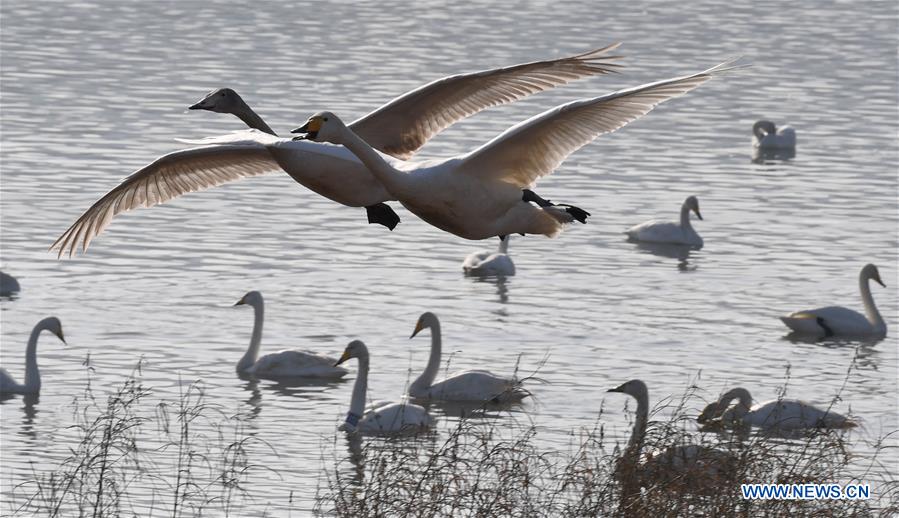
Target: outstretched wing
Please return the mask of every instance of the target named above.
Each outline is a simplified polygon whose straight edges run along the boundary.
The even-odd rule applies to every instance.
[[[613,62],[621,56],[609,56],[605,54],[621,45],[617,43],[600,49],[569,57],[521,64],[509,67],[445,77],[406,93],[352,123],[348,126],[374,148],[401,159],[407,159],[431,138],[454,123],[490,107],[511,102],[586,77],[614,72],[619,65]]]
[[[116,215],[140,207],[151,207],[186,193],[201,190],[235,180],[281,170],[263,145],[237,144],[213,145],[180,150],[163,156],[124,179],[120,184],[95,203],[53,243],[50,249],[58,249],[60,258],[67,250],[70,256],[74,255],[76,248],[81,244],[82,252],[86,251],[91,240],[102,232]]]
[[[509,129],[468,155],[458,170],[469,174],[490,175],[524,188],[530,186],[539,178],[552,172],[572,153],[604,133],[609,133],[646,114],[659,104],[690,91],[720,73],[735,68],[730,61],[696,74],[665,80],[619,91],[591,99],[579,100],[548,110]]]

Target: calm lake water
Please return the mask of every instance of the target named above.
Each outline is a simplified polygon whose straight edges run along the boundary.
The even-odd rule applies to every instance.
[[[842,389],[838,410],[849,411],[865,424],[850,436],[861,467],[872,453],[867,441],[897,429],[897,130],[896,3],[756,2],[741,8],[722,2],[534,2],[505,8],[486,1],[460,4],[379,2],[361,6],[266,3],[252,7],[209,1],[172,2],[3,2],[2,7],[2,265],[24,288],[18,300],[2,302],[2,365],[20,379],[27,333],[44,316],[59,316],[70,345],[44,334],[38,353],[44,385],[37,406],[16,397],[0,404],[3,513],[22,501],[16,485],[57,465],[73,445],[71,399],[84,391],[89,356],[93,390],[101,394],[119,387],[142,357],[142,383],[154,390],[149,400],[172,402],[187,383],[202,379],[210,400],[227,413],[243,415],[243,431],[276,447],[253,449],[253,462],[272,468],[250,487],[260,510],[311,509],[322,467],[347,449],[334,430],[348,408],[352,379],[331,386],[288,387],[238,380],[233,371],[249,340],[253,312],[230,306],[248,290],[261,290],[267,301],[263,352],[296,346],[339,355],[349,339],[362,338],[372,350],[371,398],[395,398],[427,362],[428,337],[407,340],[420,313],[433,310],[440,318],[453,367],[532,372],[549,382],[531,387],[537,396],[504,418],[537,422],[546,449],[567,445],[570,430],[592,425],[602,404],[605,431],[621,441],[627,437],[633,404],[604,391],[634,377],[647,381],[652,402],[681,393],[694,381],[709,399],[731,385],[745,386],[759,401],[775,397],[790,367],[788,395],[824,405]],[[181,146],[172,139],[216,135],[242,127],[235,118],[184,109],[214,87],[231,86],[279,132],[286,132],[322,108],[351,120],[411,88],[446,75],[580,52],[622,40],[623,74],[587,80],[484,113],[454,126],[428,144],[418,157],[444,157],[471,149],[518,121],[563,102],[692,72],[741,54],[753,68],[718,79],[580,150],[538,186],[541,195],[592,211],[588,226],[574,225],[558,238],[512,239],[518,275],[504,282],[465,279],[459,266],[465,255],[495,242],[468,242],[430,227],[394,203],[403,221],[394,233],[365,222],[364,211],[335,205],[279,174],[242,181],[118,217],[84,257],[60,261],[46,249],[86,208],[133,170]],[[857,272],[868,261],[878,265],[888,289],[872,288],[892,336],[878,343],[808,343],[789,341],[778,314],[832,303],[860,309]],[[651,217],[674,217],[688,194],[698,195],[705,220],[695,225],[707,245],[682,259],[626,243],[622,230]],[[760,117],[794,126],[800,139],[795,159],[759,164],[750,161],[750,127]],[[442,417],[440,431],[453,426],[456,418]],[[885,467],[898,468],[894,449]]]

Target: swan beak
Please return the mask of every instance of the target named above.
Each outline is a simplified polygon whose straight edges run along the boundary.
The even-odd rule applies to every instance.
[[[197,110],[201,109],[206,110],[212,110],[215,104],[208,104],[208,96],[202,99],[196,103],[188,107],[189,110]]]
[[[886,286],[881,279],[879,275],[879,274],[875,276],[872,279],[880,285],[885,288]]]
[[[60,329],[58,335],[57,333],[58,338],[62,341],[64,345],[67,345],[67,343],[64,337],[64,335],[62,329]]]
[[[410,339],[414,338],[418,333],[424,329],[424,327],[421,321],[418,321],[414,330],[410,337]]]
[[[612,389],[608,389],[607,392],[620,392],[618,393],[624,392],[624,385],[621,385],[617,387]]]
[[[245,304],[245,300],[246,299],[242,298],[240,300],[235,303],[232,307],[235,307],[240,305],[244,305]]]
[[[312,117],[304,125],[291,131],[291,133],[305,134],[293,140],[299,140],[306,139],[315,140],[322,125],[321,119],[317,117]]]
[[[340,358],[334,365],[335,367],[338,366],[343,363],[349,359],[350,359],[350,352],[345,350]]]
[[[696,215],[699,220],[703,220],[703,218],[698,208],[697,207],[694,211]]]

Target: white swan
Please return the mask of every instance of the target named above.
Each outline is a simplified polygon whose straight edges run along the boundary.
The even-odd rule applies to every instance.
[[[370,222],[379,223],[393,229],[400,219],[384,202],[393,198],[351,152],[344,148],[281,139],[248,107],[223,106],[221,110],[239,116],[255,130],[196,141],[200,146],[170,153],[133,173],[88,209],[52,244],[51,249],[58,249],[60,258],[66,251],[72,256],[79,245],[84,252],[93,238],[103,231],[117,214],[137,208],[154,206],[186,193],[205,189],[242,178],[283,170],[300,184],[325,197],[346,206],[367,208]],[[446,77],[406,93],[352,123],[351,127],[377,149],[394,157],[408,158],[431,138],[454,123],[490,107],[507,103],[581,78],[609,73],[619,66],[613,62],[620,56],[607,56],[616,45],[574,56]],[[215,106],[201,101],[197,109]]]
[[[567,156],[604,133],[610,132],[647,113],[657,104],[690,91],[728,68],[729,62],[697,74],[662,81],[620,91],[600,97],[572,102],[549,110],[511,128],[472,152],[444,160],[399,163],[387,160],[331,112],[315,114],[303,127],[295,129],[294,133],[305,133],[308,139],[345,145],[363,162],[387,190],[409,210],[435,227],[467,239],[480,239],[517,233],[556,236],[564,224],[576,220],[584,222],[589,213],[575,207],[554,205],[534,194],[530,189],[539,178],[552,172]],[[532,206],[528,201],[535,201],[540,207]]]
[[[521,387],[521,382],[512,376],[505,377],[497,375],[485,370],[469,370],[457,372],[435,384],[434,380],[440,368],[442,341],[439,320],[432,312],[425,312],[419,318],[410,339],[426,328],[431,330],[431,349],[429,359],[425,370],[409,387],[409,395],[418,398],[448,401],[470,401],[504,403],[518,401],[527,396],[528,392]]]
[[[21,290],[20,286],[16,278],[10,275],[0,271],[0,296],[8,297]]]
[[[339,426],[339,430],[367,435],[389,435],[415,433],[431,428],[435,421],[423,407],[404,400],[400,402],[390,402],[380,401],[366,408],[367,381],[369,370],[369,352],[364,343],[357,339],[349,343],[342,355],[335,365],[338,365],[352,358],[358,358],[359,371],[353,387],[350,408],[344,423]]]
[[[752,129],[753,135],[753,146],[762,150],[788,150],[796,147],[796,137],[795,130],[788,126],[782,127],[779,131],[773,122],[765,120],[759,120],[754,124]]]
[[[632,227],[625,232],[630,239],[645,242],[688,245],[700,249],[704,244],[703,240],[694,229],[690,220],[690,212],[693,211],[699,219],[703,219],[700,212],[698,199],[694,196],[689,196],[682,204],[680,212],[680,222],[657,220],[651,220]]]
[[[883,318],[874,303],[869,284],[869,280],[873,280],[882,286],[886,287],[880,277],[877,267],[872,264],[867,264],[861,270],[859,277],[859,287],[865,311],[865,315],[844,307],[832,306],[795,312],[780,318],[787,327],[800,334],[822,337],[840,336],[847,337],[865,337],[882,338],[886,336],[887,329]]]
[[[515,276],[515,266],[511,258],[508,254],[508,246],[511,239],[511,234],[502,239],[496,251],[481,251],[472,253],[467,256],[462,264],[463,270],[466,275],[484,277],[511,276]]]
[[[636,418],[626,450],[619,465],[620,469],[626,468],[634,470],[633,474],[639,479],[650,481],[654,483],[664,480],[675,480],[690,477],[694,482],[725,477],[732,471],[737,460],[735,456],[722,450],[701,445],[689,444],[668,447],[666,449],[644,454],[642,451],[648,419],[649,406],[648,389],[645,383],[637,378],[607,391],[628,394],[637,400]],[[703,483],[694,484],[701,488]]]
[[[40,321],[32,330],[27,346],[25,358],[25,371],[24,384],[17,383],[8,373],[5,369],[0,369],[0,394],[35,394],[39,392],[41,387],[41,380],[36,355],[38,338],[41,332],[45,330],[52,332],[65,344],[61,323],[57,317],[49,317]]]
[[[857,427],[856,422],[838,413],[816,407],[808,403],[794,399],[783,399],[767,401],[753,406],[749,390],[737,387],[727,392],[716,401],[706,406],[697,420],[701,425],[717,419],[722,423],[730,426],[741,424],[758,427],[768,430],[791,431],[826,428],[835,429]],[[739,400],[734,407],[728,408],[733,399]]]
[[[340,378],[346,375],[348,371],[343,368],[335,366],[334,358],[310,352],[295,350],[285,350],[265,355],[259,358],[264,317],[264,299],[259,291],[250,291],[241,298],[235,305],[248,305],[254,308],[254,323],[250,344],[245,354],[236,365],[236,371],[240,374],[251,375],[255,377],[273,379],[293,377],[324,378],[333,379]]]

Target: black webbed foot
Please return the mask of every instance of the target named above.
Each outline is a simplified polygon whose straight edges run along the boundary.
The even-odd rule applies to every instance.
[[[558,204],[558,206],[565,207],[567,212],[576,220],[584,224],[586,223],[586,218],[592,214],[578,207],[572,205],[566,204]]]
[[[383,225],[392,231],[397,226],[400,221],[399,217],[392,208],[384,203],[380,203],[365,207],[367,214],[369,224],[375,223]]]
[[[505,241],[505,240],[507,236],[505,235],[500,235],[498,236],[501,241]]]
[[[529,189],[522,189],[522,200],[526,202],[533,202],[542,207],[553,206],[554,204],[548,200],[544,199]]]

